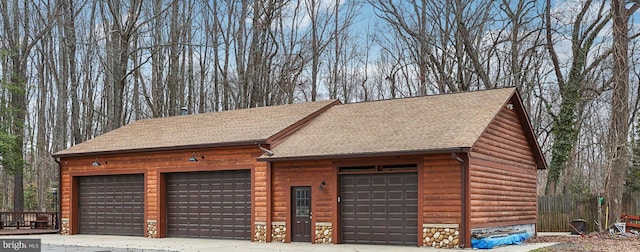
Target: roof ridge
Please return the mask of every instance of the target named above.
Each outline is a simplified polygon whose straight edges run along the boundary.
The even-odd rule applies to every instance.
[[[220,114],[232,113],[241,111],[244,112],[250,112],[256,110],[266,109],[281,108],[291,106],[307,106],[311,104],[319,104],[324,103],[329,104],[338,100],[339,99],[331,99],[327,100],[307,102],[293,103],[272,105],[255,107],[245,108],[240,108],[218,111],[213,111],[183,115],[177,115],[157,117],[149,117],[140,119],[132,122],[123,126],[129,125],[139,121],[152,120],[169,119],[186,118],[209,115]]]
[[[436,97],[452,95],[466,95],[479,93],[484,92],[490,92],[494,91],[510,89],[514,90],[517,89],[515,86],[510,86],[508,87],[501,87],[489,89],[476,90],[466,91],[459,91],[447,93],[427,94],[425,95],[411,96],[395,98],[389,98],[377,100],[365,101],[360,101],[349,103],[345,103],[341,105],[358,104],[378,102],[393,101],[400,100],[415,99],[419,98]]]

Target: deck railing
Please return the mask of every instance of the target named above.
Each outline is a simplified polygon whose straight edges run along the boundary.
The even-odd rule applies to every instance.
[[[57,229],[57,214],[54,212],[0,212],[0,229]]]

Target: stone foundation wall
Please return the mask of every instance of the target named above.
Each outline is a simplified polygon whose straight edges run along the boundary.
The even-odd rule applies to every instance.
[[[257,222],[255,223],[254,224],[255,228],[254,233],[254,242],[266,242],[267,238],[267,229],[266,222]]]
[[[282,242],[284,243],[286,239],[286,223],[284,222],[273,222],[272,225],[272,230],[271,234],[272,238],[272,242]]]
[[[149,238],[157,238],[158,234],[157,229],[157,221],[155,220],[148,220],[147,223],[147,235],[145,235]]]
[[[64,235],[68,235],[70,233],[70,229],[69,220],[68,218],[62,218],[61,221],[61,229],[60,234]]]
[[[317,222],[315,228],[315,243],[318,244],[329,244],[333,243],[332,238],[333,232],[332,227],[332,223],[328,222]]]
[[[460,235],[459,226],[456,224],[423,224],[423,246],[438,248],[456,248],[460,247]]]

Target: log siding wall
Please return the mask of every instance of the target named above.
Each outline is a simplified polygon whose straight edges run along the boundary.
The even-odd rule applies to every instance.
[[[254,168],[254,172],[252,175],[252,190],[253,196],[252,202],[254,214],[254,218],[253,222],[266,222],[268,213],[267,208],[268,197],[267,172],[267,163],[263,162],[256,162]]]
[[[336,202],[338,189],[336,172],[330,161],[306,161],[276,162],[270,164],[271,176],[270,209],[271,218],[267,225],[267,229],[271,231],[271,223],[285,223],[285,239],[280,241],[291,242],[292,221],[291,216],[291,188],[297,186],[310,186],[311,190],[311,210],[312,214],[311,227],[317,227],[316,223],[336,223],[338,207]],[[324,189],[320,189],[321,181],[325,181]],[[334,238],[333,243],[339,240]],[[313,239],[314,244],[318,239]],[[317,236],[313,232],[312,237]]]
[[[312,186],[312,206],[313,216],[312,227],[317,222],[328,222],[334,225],[334,243],[339,243],[339,216],[340,210],[336,201],[339,191],[339,167],[371,165],[406,164],[417,164],[419,180],[419,216],[419,227],[415,228],[422,230],[422,224],[453,224],[462,225],[462,202],[461,163],[456,160],[449,154],[433,155],[358,159],[276,162],[271,163],[271,222],[283,222],[290,226],[290,210],[291,198],[290,191],[292,186]],[[319,190],[320,181],[326,181],[325,189]],[[290,229],[287,229],[287,237],[290,237]],[[420,241],[423,234],[419,231]],[[287,242],[291,241],[287,238]]]
[[[298,186],[311,186],[312,204],[311,208],[313,213],[312,226],[317,222],[333,222],[334,213],[333,215],[334,208],[333,203],[337,196],[337,180],[330,161],[301,161],[297,162],[282,162],[272,163],[271,167],[272,173],[272,222],[289,222],[290,216],[291,187]],[[319,188],[321,181],[326,182],[323,190]]]
[[[163,178],[162,174],[178,172],[232,170],[249,169],[253,171],[251,175],[253,184],[252,191],[252,223],[256,221],[266,221],[267,211],[266,206],[267,198],[266,163],[255,161],[263,152],[256,146],[244,146],[240,147],[200,149],[122,154],[87,156],[83,157],[61,158],[60,162],[62,182],[60,195],[61,199],[61,218],[70,220],[70,234],[77,234],[77,200],[74,182],[80,176],[135,174],[145,174],[145,223],[149,220],[155,220],[159,222],[158,231],[159,237],[163,237],[165,233],[165,228],[162,216],[165,208],[158,203],[163,200],[161,193],[164,189],[159,181]],[[187,162],[194,153],[199,162]],[[101,165],[93,168],[92,163],[97,160]]]
[[[462,195],[461,184],[461,164],[449,154],[444,154],[440,155],[424,156],[424,172],[422,173],[424,178],[423,195],[423,201],[424,223],[437,224],[461,224]]]
[[[527,140],[519,118],[514,110],[504,107],[474,145],[471,150],[469,163],[470,175],[470,184],[471,228],[495,227],[526,224],[535,224],[537,219],[537,186],[536,179],[537,170],[534,155]]]

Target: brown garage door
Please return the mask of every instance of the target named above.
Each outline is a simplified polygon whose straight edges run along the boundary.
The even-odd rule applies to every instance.
[[[144,236],[144,175],[140,174],[134,175],[118,175],[98,176],[78,177],[78,185],[79,233],[84,234],[120,235],[137,236]]]
[[[373,174],[341,175],[341,230],[343,243],[376,244],[401,245],[416,245],[418,228],[417,221],[418,211],[417,190],[417,173],[394,173],[392,174]]]
[[[209,238],[247,240],[251,239],[251,183],[250,170],[237,170],[233,171],[196,172],[184,173],[173,173],[167,174],[167,236],[174,237]]]

